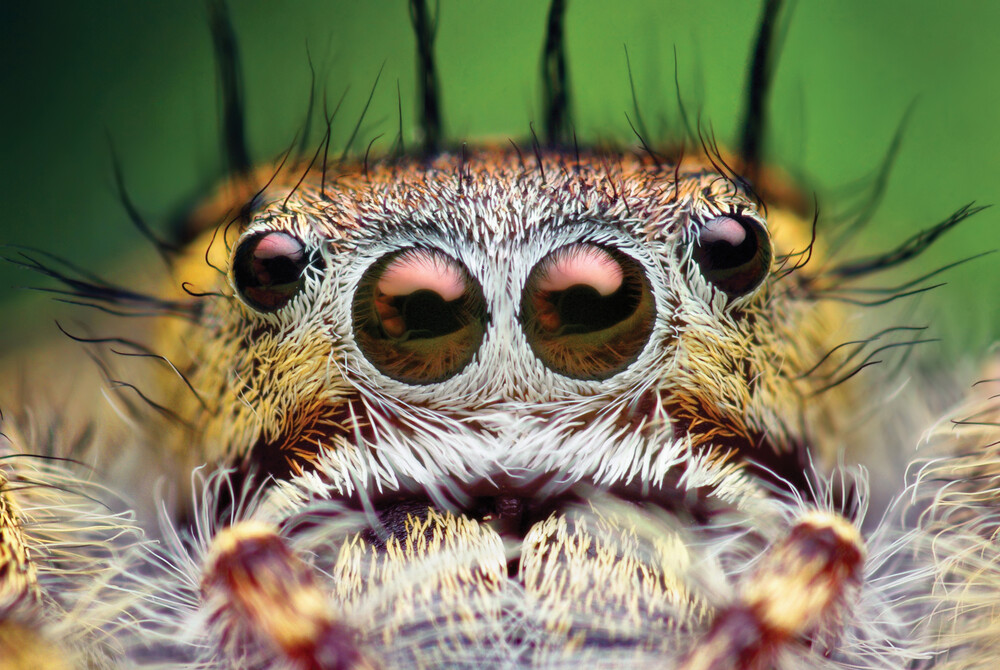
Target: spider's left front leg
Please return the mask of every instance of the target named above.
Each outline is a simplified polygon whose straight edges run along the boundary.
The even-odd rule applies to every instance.
[[[815,511],[798,518],[787,535],[767,549],[754,571],[740,581],[736,600],[718,612],[705,636],[696,642],[681,666],[685,670],[761,669],[771,667],[786,648],[834,627],[861,581],[866,555],[865,543],[855,526],[838,514]]]
[[[832,511],[801,511],[783,536],[760,549],[763,539],[774,534],[764,529],[787,515],[768,516],[769,503],[753,513],[718,509],[712,518],[729,520],[711,528],[684,524],[684,516],[608,500],[591,501],[588,505],[563,511],[534,526],[525,539],[520,571],[525,587],[525,623],[545,643],[534,646],[533,659],[541,664],[570,655],[601,667],[655,667],[691,670],[746,670],[780,667],[784,657],[805,659],[814,667],[822,666],[829,642],[854,620],[853,604],[865,573],[867,548],[859,531],[850,521]]]

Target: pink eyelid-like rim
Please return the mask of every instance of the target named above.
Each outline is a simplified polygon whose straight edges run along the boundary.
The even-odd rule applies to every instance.
[[[576,285],[591,286],[603,296],[608,296],[614,293],[621,287],[624,280],[624,272],[619,262],[606,250],[591,244],[580,243],[569,246],[555,252],[543,268],[535,287],[542,292],[556,292],[566,290]]]
[[[747,231],[743,224],[733,218],[725,216],[719,216],[708,221],[704,224],[699,234],[699,241],[704,244],[708,243],[725,242],[734,247],[738,246],[743,243],[747,236]]]
[[[423,250],[416,250],[401,255],[390,262],[383,272],[377,284],[378,293],[393,297],[408,295],[419,290],[430,290],[435,292],[448,302],[452,301],[462,296],[467,291],[467,280],[461,267],[455,261],[440,254]]]
[[[296,260],[301,259],[304,253],[304,249],[302,243],[286,233],[274,231],[266,233],[260,236],[253,250],[253,259],[262,260],[271,259],[286,256]]]
[[[396,308],[389,302],[394,298],[411,294],[420,290],[432,290],[448,303],[459,298],[468,290],[468,280],[460,265],[455,261],[442,254],[426,250],[412,250],[399,255],[387,265],[377,283],[375,294],[376,308],[385,331],[393,337],[401,337],[406,331],[406,324]]]

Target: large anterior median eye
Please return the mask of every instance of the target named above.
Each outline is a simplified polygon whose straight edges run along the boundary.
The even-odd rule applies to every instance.
[[[545,365],[562,375],[587,380],[605,379],[623,370],[635,360],[649,339],[655,318],[655,304],[649,283],[640,264],[619,251],[591,244],[579,243],[560,248],[538,263],[530,273],[521,301],[521,321],[533,350]]]
[[[769,272],[772,259],[771,243],[767,232],[759,222],[749,217],[719,216],[704,223],[691,254],[699,266],[704,277],[711,283],[731,297],[737,297],[748,294],[760,285]]]
[[[362,352],[382,373],[401,381],[418,384],[440,382],[458,373],[471,361],[483,338],[487,316],[482,289],[461,263],[438,250],[415,248],[389,254],[374,264],[364,273],[353,300],[353,318],[356,337]]]
[[[263,232],[248,237],[241,241],[233,257],[233,279],[236,290],[247,304],[258,311],[273,312],[287,304],[304,286],[304,270],[311,262],[301,241],[290,235],[282,232]]]

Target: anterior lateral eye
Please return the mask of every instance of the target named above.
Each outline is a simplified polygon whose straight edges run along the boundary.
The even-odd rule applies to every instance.
[[[731,297],[739,297],[750,293],[761,284],[769,272],[773,254],[769,236],[763,225],[749,217],[730,215],[713,218],[703,224],[692,251],[692,257],[700,268],[703,276],[712,284]]]
[[[471,361],[483,338],[487,318],[482,288],[461,263],[440,251],[432,249],[414,248],[392,253],[379,260],[364,273],[353,300],[353,321],[358,344],[365,356],[384,374],[404,382],[420,384],[440,382],[458,373]]]
[[[262,312],[274,312],[286,305],[304,286],[304,271],[313,261],[308,255],[302,241],[286,233],[273,231],[259,233],[248,237],[240,242],[233,257],[233,282],[241,298],[251,307]]]
[[[649,339],[655,318],[655,303],[649,283],[641,266],[635,260],[616,250],[592,244],[578,243],[557,249],[533,268],[523,292],[521,303],[521,321],[530,345],[544,364],[558,373],[579,379],[596,380],[606,379],[623,370],[635,360]]]

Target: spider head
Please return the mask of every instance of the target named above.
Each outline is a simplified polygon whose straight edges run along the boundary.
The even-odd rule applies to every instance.
[[[470,156],[444,154],[431,161],[392,161],[345,167],[335,176],[313,171],[262,193],[217,261],[225,271],[223,297],[211,303],[198,327],[213,330],[198,358],[200,375],[222,385],[218,403],[198,416],[200,454],[277,477],[316,473],[342,495],[363,487],[381,491],[440,486],[479,490],[486,481],[506,490],[586,482],[615,488],[639,481],[656,487],[683,474],[684,467],[727,468],[748,459],[793,473],[801,467],[802,426],[786,419],[802,415],[797,376],[814,353],[809,335],[822,321],[794,281],[780,281],[775,257],[800,240],[801,222],[779,209],[777,229],[742,185],[694,159],[668,168],[631,155],[545,153],[542,168],[525,167],[516,152],[485,149]]]

